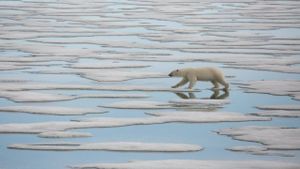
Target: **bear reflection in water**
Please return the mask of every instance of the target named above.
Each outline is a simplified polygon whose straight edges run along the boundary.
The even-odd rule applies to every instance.
[[[213,93],[210,97],[210,99],[226,99],[229,95],[229,91],[227,90],[222,90],[225,92],[221,92],[222,94],[221,93],[220,95],[220,90],[213,90],[212,89]],[[188,92],[188,95],[182,92],[175,92],[176,95],[182,99],[197,99],[196,95],[192,92]]]

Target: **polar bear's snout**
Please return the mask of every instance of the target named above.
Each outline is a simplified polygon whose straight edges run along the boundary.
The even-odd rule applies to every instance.
[[[179,71],[179,69],[175,70],[169,73],[168,76],[170,77],[177,76]]]

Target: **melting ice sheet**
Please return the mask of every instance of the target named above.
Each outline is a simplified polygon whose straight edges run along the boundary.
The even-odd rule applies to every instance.
[[[245,161],[222,161],[212,160],[208,161],[194,160],[162,160],[160,161],[136,161],[125,163],[117,163],[89,164],[74,166],[70,167],[73,169],[88,169],[92,168],[99,169],[112,169],[110,168],[119,169],[125,169],[123,168],[130,169],[166,169],[170,168],[175,169],[183,169],[181,168],[190,169],[221,169],[219,168],[226,169],[251,169],[255,168],[266,169],[296,169],[300,166],[297,164],[283,162],[267,161],[251,161],[253,160]]]
[[[263,80],[261,81],[253,81],[246,83],[241,84],[240,87],[244,89],[245,89],[246,92],[263,93],[267,94],[276,95],[287,96],[291,96],[293,99],[298,100],[300,99],[300,91],[299,87],[300,85],[300,81],[296,80]]]
[[[220,122],[228,122],[251,121],[267,121],[272,119],[268,117],[261,117],[250,115],[246,115],[238,113],[222,112],[191,112],[187,111],[187,112],[152,113],[148,113],[155,116],[154,117],[134,118],[95,118],[80,120],[72,121],[54,122],[56,121],[50,122],[26,123],[22,124],[23,123],[0,124],[0,133],[41,133],[51,131],[63,131],[72,129],[89,128],[97,128],[118,127],[136,125],[146,125],[168,123],[174,122],[193,123],[197,123]]]
[[[19,112],[36,114],[40,114],[57,115],[82,115],[90,113],[104,113],[108,111],[106,110],[105,110],[97,108],[89,108],[71,107],[58,107],[40,106],[9,106],[5,107],[0,107],[0,112]]]
[[[262,116],[266,116],[283,117],[300,117],[300,106],[298,105],[266,105],[262,106],[258,106],[256,107],[262,111],[255,113],[254,114]]]
[[[149,96],[142,94],[93,94],[73,95],[65,95],[58,93],[57,94],[53,93],[49,93],[34,91],[0,91],[0,97],[5,98],[6,98],[15,102],[48,102],[73,100],[77,99],[88,98],[135,98],[145,98]]]
[[[110,0],[106,1],[92,0],[63,1],[49,0],[41,2],[36,0],[24,1],[7,0],[0,2],[0,105],[2,109],[0,116],[0,132],[13,134],[0,134],[0,168],[11,169],[62,169],[68,165],[83,164],[81,168],[129,168],[150,169],[157,168],[209,168],[271,168],[299,168],[299,150],[277,150],[274,142],[270,142],[276,135],[282,139],[280,146],[291,145],[290,149],[299,149],[291,139],[293,135],[298,141],[299,117],[298,108],[294,106],[299,104],[300,25],[299,18],[300,1],[290,0],[280,1],[238,0],[226,0],[217,2],[213,0],[189,1],[178,1],[168,0],[162,1]],[[182,88],[170,89],[179,79],[166,77],[170,70],[188,67],[206,67],[209,66],[220,67],[224,72],[230,85],[229,93],[207,91],[211,86],[210,82],[198,82],[194,90]],[[113,146],[112,148],[141,150],[144,146],[150,151],[153,143],[165,143],[154,145],[156,150],[171,149],[167,144],[201,145],[206,148],[202,151],[171,153],[161,153],[88,151],[57,152],[53,151],[23,151],[6,148],[17,143],[21,146],[34,148],[46,146],[53,148],[84,148]],[[241,130],[241,137],[251,137],[251,141],[260,141],[269,145],[239,141],[211,132],[232,127]],[[203,159],[212,161],[184,160],[167,160],[170,159]],[[106,106],[108,112],[104,113],[98,106]],[[258,127],[243,130],[244,125]],[[19,135],[15,133],[33,133],[33,135]],[[83,165],[89,163],[102,163],[93,165]],[[264,137],[257,133],[266,132]],[[157,161],[137,161],[139,160],[159,160]],[[249,153],[236,153],[242,150]],[[100,142],[106,145],[94,144]]]
[[[119,82],[131,80],[136,79],[156,78],[163,77],[167,77],[167,73],[139,71],[134,70],[134,71],[110,69],[94,70],[96,69],[79,69],[75,68],[77,69],[72,69],[52,70],[54,69],[49,70],[45,70],[34,72],[31,73],[46,74],[77,74],[85,78],[93,80],[100,82]]]
[[[54,143],[26,144],[14,144],[9,146],[9,148],[15,149],[34,150],[38,150],[61,151],[69,151],[74,150],[72,151],[81,150],[91,150],[114,151],[130,151],[153,152],[179,152],[198,151],[202,149],[203,148],[197,145],[180,144],[166,143],[152,143],[130,142],[110,142],[108,143]]]
[[[280,151],[289,150],[296,150],[300,149],[300,129],[298,128],[272,127],[274,126],[246,126],[248,127],[222,129],[217,132],[222,135],[226,135],[232,137],[233,139],[240,140],[244,141],[257,142],[262,144],[261,148],[257,147],[251,147],[247,146],[241,147],[234,147],[229,149],[236,151],[242,151],[260,154],[268,154],[271,149],[271,154],[275,150],[282,150]]]

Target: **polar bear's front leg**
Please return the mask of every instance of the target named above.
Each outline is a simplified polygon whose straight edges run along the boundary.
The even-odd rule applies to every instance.
[[[190,83],[189,84],[188,88],[191,89],[193,88],[197,81],[197,78],[194,76],[188,76],[188,79]]]
[[[176,88],[186,84],[188,81],[188,79],[187,78],[183,78],[179,83],[173,86],[172,87],[172,88]]]

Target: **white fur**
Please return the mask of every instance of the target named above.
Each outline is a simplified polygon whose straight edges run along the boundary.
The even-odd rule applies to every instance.
[[[177,84],[171,87],[176,88],[185,85],[188,81],[189,83],[189,89],[192,89],[194,85],[195,85],[197,81],[210,81],[213,83],[214,87],[214,88],[218,88],[219,84],[218,86],[219,83],[223,85],[226,88],[224,89],[228,89],[229,86],[227,82],[225,81],[224,76],[222,71],[216,68],[208,67],[204,67],[206,68],[192,68],[178,69],[173,71],[168,75],[170,76],[179,77],[183,77],[183,79]]]

